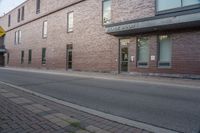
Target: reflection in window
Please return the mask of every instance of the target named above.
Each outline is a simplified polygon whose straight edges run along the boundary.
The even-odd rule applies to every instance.
[[[73,12],[69,12],[71,13],[68,13],[67,20],[68,18],[67,23],[67,30],[68,32],[72,32],[73,30],[73,20],[74,22],[73,17]]]
[[[148,38],[146,37],[141,37],[137,39],[138,43],[137,45],[138,55],[138,61],[137,59],[138,63],[138,66],[143,66],[144,67],[148,66],[149,58],[149,49]]]
[[[171,54],[172,50],[172,45],[170,36],[166,35],[161,35],[163,36],[159,36],[159,66],[162,67],[169,67],[171,65],[171,61],[172,53]]]
[[[179,8],[192,5],[199,4],[200,4],[200,0],[157,0],[157,11],[161,11],[177,8]]]
[[[111,0],[104,0],[103,3],[103,24],[106,24],[111,23]]]

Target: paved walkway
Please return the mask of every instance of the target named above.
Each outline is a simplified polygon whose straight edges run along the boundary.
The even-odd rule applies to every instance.
[[[0,133],[59,133],[150,133],[150,132],[118,123],[111,121],[89,114],[70,108],[36,96],[27,93],[4,85],[0,84]]]

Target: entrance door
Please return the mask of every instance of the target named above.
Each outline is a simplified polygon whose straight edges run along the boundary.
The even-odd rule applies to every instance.
[[[72,45],[67,45],[67,59],[66,57],[67,61],[67,65],[66,63],[67,67],[67,70],[72,69],[72,63],[73,65],[72,58]]]
[[[120,42],[120,72],[128,72],[128,68],[129,56],[129,51],[128,47],[129,39],[121,39]]]

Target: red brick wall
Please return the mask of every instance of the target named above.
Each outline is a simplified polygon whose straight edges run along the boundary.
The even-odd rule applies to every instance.
[[[80,3],[69,7],[37,20],[7,32],[5,39],[5,43],[10,55],[10,61],[9,66],[26,67],[53,69],[66,69],[66,44],[73,44],[73,70],[110,72],[117,72],[118,70],[119,39],[124,37],[116,37],[105,33],[105,29],[102,25],[102,0],[87,0]],[[200,38],[200,30],[195,31],[191,30],[189,31],[183,31],[169,32],[173,40],[173,56],[171,69],[162,69],[157,67],[157,60],[148,62],[150,63],[149,68],[136,68],[136,62],[129,62],[129,72],[169,73],[196,74],[200,74],[200,41],[197,39]],[[155,0],[112,0],[112,23],[117,22],[136,19],[153,16],[155,15]],[[35,4],[33,0],[29,0],[25,5],[25,22],[38,17],[48,12],[58,8],[64,5],[70,4],[73,0],[67,1],[61,0],[66,3],[61,4],[60,2],[56,4],[52,4],[53,1],[44,0],[41,6],[41,14],[37,15],[35,13]],[[154,54],[157,58],[157,33],[147,34],[150,38],[149,42],[150,48],[150,56]],[[0,19],[0,24],[7,30],[23,23],[23,22],[17,23],[16,20],[16,10],[14,10],[12,16],[12,21],[14,21],[10,28],[7,27],[7,15]],[[74,31],[71,33],[67,33],[67,13],[74,10]],[[131,35],[131,43],[129,47],[130,55],[134,55],[136,57],[136,35]],[[22,33],[22,43],[18,45],[14,45],[14,32],[21,29]],[[42,39],[42,26],[44,20],[48,20],[48,35],[47,39]],[[41,65],[42,48],[47,48],[47,60],[46,65]],[[20,64],[21,50],[25,50],[25,59],[24,64]],[[28,64],[28,49],[32,49],[32,64]]]

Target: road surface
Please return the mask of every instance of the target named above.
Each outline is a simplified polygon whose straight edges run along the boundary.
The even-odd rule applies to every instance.
[[[101,79],[88,78],[68,76],[47,74],[41,73],[23,72],[3,69],[0,69],[0,81],[2,81],[16,85],[37,92],[69,102],[93,109],[122,117],[156,126],[174,130],[181,132],[190,133],[199,133],[200,129],[200,89],[179,87],[175,86],[158,85],[124,81],[105,80]]]

